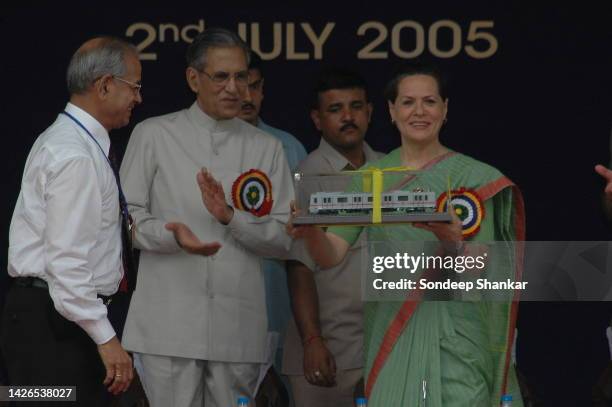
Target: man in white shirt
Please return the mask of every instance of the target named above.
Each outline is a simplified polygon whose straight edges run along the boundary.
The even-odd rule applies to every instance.
[[[121,166],[121,176],[131,214],[136,226],[134,245],[141,250],[137,287],[131,301],[123,337],[126,348],[134,352],[143,386],[152,407],[231,406],[243,395],[253,400],[260,364],[266,361],[267,320],[261,256],[284,256],[291,244],[284,230],[293,193],[292,181],[281,142],[237,117],[248,86],[248,48],[235,33],[222,29],[208,28],[194,39],[187,52],[186,80],[197,98],[189,108],[146,120],[134,128]],[[193,229],[193,234],[222,246],[217,255],[206,257],[193,255],[175,241],[175,235],[187,224]]]
[[[108,157],[110,145],[108,131],[128,125],[133,107],[142,102],[140,93],[141,67],[136,49],[124,41],[106,36],[86,41],[73,56],[67,69],[67,79],[70,101],[54,123],[39,136],[31,150],[25,166],[20,193],[11,222],[8,272],[14,279],[4,308],[1,344],[11,385],[76,386],[76,402],[69,405],[88,406],[106,406],[111,395],[126,391],[133,377],[132,361],[120,343],[107,317],[107,301],[117,290],[123,275],[122,256],[120,188]]]

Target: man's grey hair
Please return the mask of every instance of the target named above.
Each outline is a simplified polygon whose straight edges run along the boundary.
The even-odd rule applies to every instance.
[[[99,43],[94,46],[77,50],[70,60],[67,71],[67,87],[70,94],[81,94],[87,91],[92,84],[99,78],[108,74],[121,77],[125,74],[127,69],[125,61],[125,57],[127,53],[132,53],[137,56],[138,54],[136,47],[129,43],[120,39],[112,37],[101,37]]]
[[[248,66],[250,59],[250,51],[247,45],[236,33],[226,29],[220,28],[208,28],[197,36],[188,48],[186,55],[186,61],[188,66],[200,71],[204,69],[206,65],[207,50],[211,48],[223,48],[240,47],[244,52]]]

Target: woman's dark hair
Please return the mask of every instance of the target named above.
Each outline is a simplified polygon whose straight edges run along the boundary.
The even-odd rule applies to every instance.
[[[448,99],[447,88],[447,82],[445,77],[439,69],[433,63],[426,61],[416,61],[401,66],[397,69],[391,80],[387,84],[384,91],[384,96],[387,101],[394,103],[398,95],[398,88],[401,81],[408,76],[419,75],[425,75],[433,77],[437,83],[440,96],[444,100]]]

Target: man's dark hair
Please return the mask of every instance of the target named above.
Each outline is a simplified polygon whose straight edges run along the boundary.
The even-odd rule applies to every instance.
[[[208,28],[196,36],[194,40],[189,46],[187,50],[186,57],[187,66],[192,67],[198,71],[202,71],[206,65],[206,58],[208,49],[213,48],[221,48],[240,47],[244,52],[248,64],[251,52],[246,44],[235,32],[222,28]]]
[[[338,67],[329,67],[322,70],[315,79],[311,103],[311,108],[316,110],[319,106],[319,97],[321,93],[335,89],[363,89],[366,97],[366,102],[368,99],[368,94],[366,81],[361,75],[356,72],[349,69]]]
[[[250,70],[257,70],[262,78],[264,78],[264,73],[262,65],[263,65],[262,59],[260,57],[257,53],[251,50],[250,56],[250,60],[248,68]]]
[[[384,96],[387,101],[394,103],[398,95],[398,88],[401,81],[408,76],[419,75],[425,75],[433,77],[437,83],[440,96],[444,100],[448,99],[447,88],[448,87],[446,78],[436,65],[430,61],[420,60],[402,65],[394,71],[396,72],[386,86],[384,92]]]

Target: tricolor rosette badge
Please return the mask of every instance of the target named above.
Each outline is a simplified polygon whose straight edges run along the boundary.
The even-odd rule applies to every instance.
[[[271,182],[265,173],[256,169],[251,169],[238,177],[234,182],[232,186],[232,199],[234,207],[240,210],[249,212],[259,217],[270,214],[273,202]]]
[[[475,235],[479,230],[485,215],[485,209],[481,199],[474,190],[463,188],[450,191],[451,197],[451,203],[455,213],[462,223],[462,233],[465,238]],[[448,193],[444,192],[437,198],[437,211],[447,211]]]

